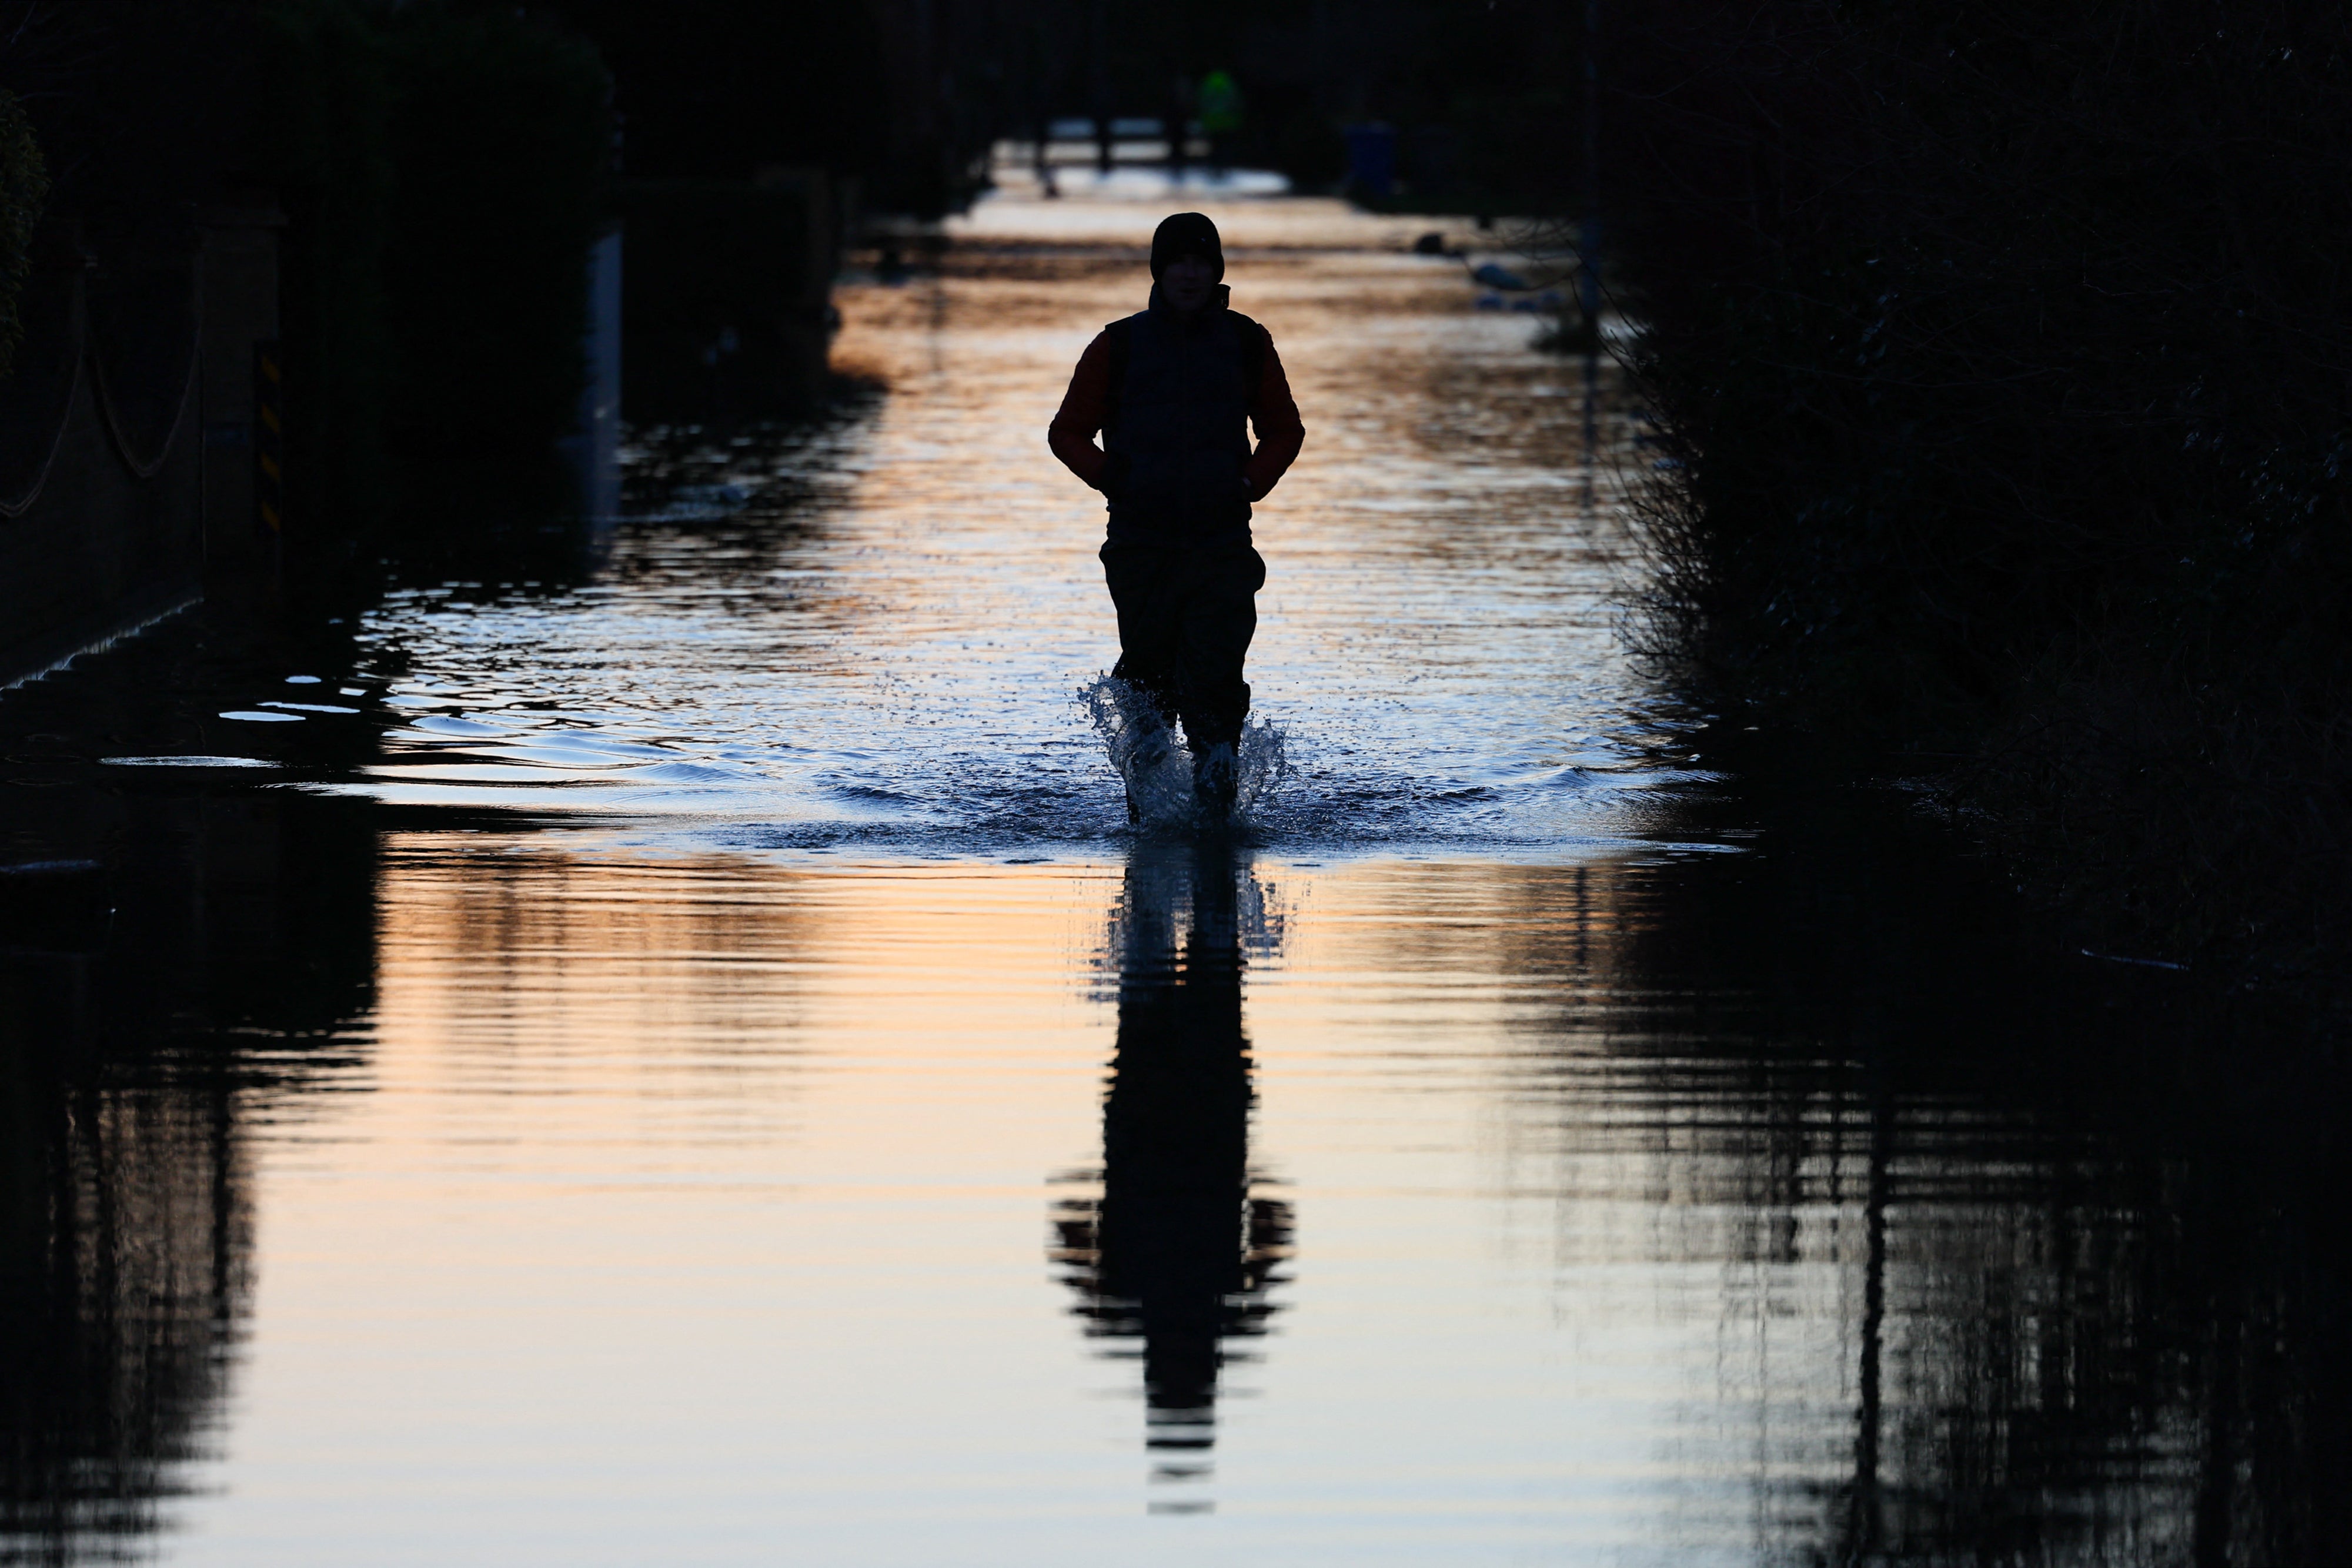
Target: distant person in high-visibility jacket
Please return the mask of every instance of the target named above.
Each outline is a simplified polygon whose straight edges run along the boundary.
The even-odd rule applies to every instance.
[[[1262,325],[1229,308],[1220,235],[1208,216],[1188,212],[1164,219],[1153,236],[1150,308],[1104,328],[1083,352],[1047,436],[1054,453],[1073,473],[1107,497],[1108,528],[1100,554],[1117,614],[1121,653],[1112,674],[1143,691],[1161,729],[1137,754],[1167,745],[1166,729],[1181,719],[1201,802],[1229,809],[1238,783],[1237,745],[1251,701],[1243,666],[1256,622],[1254,597],[1266,571],[1252,540],[1252,506],[1272,490],[1303,446],[1304,427],[1270,336]]]
[[[1234,144],[1244,124],[1244,99],[1239,85],[1229,72],[1215,68],[1203,78],[1200,90],[1198,120],[1211,148],[1210,162],[1213,172],[1222,175],[1232,165]]]

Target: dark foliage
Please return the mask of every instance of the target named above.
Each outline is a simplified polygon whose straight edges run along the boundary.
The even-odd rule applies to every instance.
[[[807,415],[824,402],[833,253],[820,192],[808,182],[772,177],[765,183],[715,180],[625,181],[615,193],[630,237],[623,310],[628,325],[625,410],[633,422],[664,423]]]
[[[1013,97],[1034,69],[1044,16],[1073,0],[1040,0],[989,5],[880,0],[778,5],[770,0],[560,0],[555,12],[597,45],[614,72],[623,172],[633,180],[751,180],[780,171],[823,171],[868,208],[932,219],[967,204],[982,186],[988,142],[1028,112]]]
[[[224,178],[239,165],[254,115],[256,5],[247,0],[0,0],[0,78],[23,104],[44,152],[53,187],[48,209],[83,223],[101,254],[119,252],[123,237],[147,247],[160,235],[184,233],[197,204],[215,198]]]
[[[24,110],[14,95],[0,89],[0,375],[6,375],[24,333],[18,305],[29,275],[34,233],[42,216],[49,187],[45,162]]]
[[[385,257],[387,314],[398,350],[388,430],[397,449],[409,455],[480,459],[541,454],[574,425],[584,371],[581,345],[587,317],[585,256],[603,218],[610,151],[606,74],[593,47],[503,9],[473,15],[412,3],[393,16],[388,38],[395,89],[388,133],[396,173]]]
[[[1742,0],[1654,12],[1616,61],[1629,106],[1618,163],[1636,223],[1629,267],[1649,329],[1636,366],[1663,422],[1675,483],[1655,497],[1659,642],[1724,695],[1823,735],[1969,758],[1955,784],[2078,910],[2150,950],[2324,975],[2342,952],[2352,742],[2345,397],[2352,345],[2343,256],[2352,237],[2352,26],[2341,11],[2285,4],[1887,5]]]
[[[58,5],[51,0],[0,0],[0,374],[5,374],[24,335],[19,308],[35,267],[35,230],[49,218],[56,254],[94,255],[111,276],[176,265],[183,273],[195,242],[194,221],[202,204],[217,198],[245,141],[253,93],[252,6],[187,0],[121,0],[115,4]],[[40,287],[57,295],[54,278]]]
[[[394,89],[389,51],[373,21],[356,6],[312,0],[280,0],[263,14],[263,92],[273,111],[254,158],[289,218],[280,240],[280,324],[293,415],[286,434],[289,512],[301,524],[297,539],[316,538],[318,520],[332,517],[344,536],[365,533],[380,514],[384,489],[383,420],[393,374],[391,326],[384,303],[383,253],[391,221],[394,168],[389,126]]]
[[[770,165],[811,166],[872,178],[883,173],[890,131],[881,41],[872,6],[857,4],[775,5],[736,0],[571,0],[562,7],[565,19],[596,42],[614,69],[616,107],[623,119],[623,168],[631,177],[749,179]]]
[[[591,46],[509,9],[415,4],[394,9],[352,0],[271,0],[262,13],[264,115],[251,162],[289,214],[282,248],[282,314],[289,401],[289,512],[310,559],[291,564],[312,579],[334,578],[343,559],[388,526],[397,477],[428,465],[547,469],[553,442],[573,425],[583,375],[586,252],[603,218],[610,152],[606,77]],[[447,489],[445,475],[428,477],[427,490]]]
[[[1391,204],[1430,210],[1546,214],[1572,209],[1581,193],[1582,7],[1508,0],[1382,0],[1364,5],[1268,7],[1256,14],[1244,36],[1244,80],[1266,109],[1252,151],[1307,187],[1328,186],[1342,175],[1339,126],[1375,120],[1396,128],[1401,191]]]

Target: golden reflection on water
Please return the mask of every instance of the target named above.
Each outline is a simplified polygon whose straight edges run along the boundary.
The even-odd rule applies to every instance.
[[[515,1509],[531,1509],[542,1454],[597,1434],[601,1465],[651,1466],[666,1486],[767,1457],[779,1488],[731,1501],[805,1539],[866,1529],[881,1451],[930,1494],[894,1503],[925,1530],[1006,1511],[1042,1561],[1108,1527],[1140,1477],[1121,1453],[1150,1446],[1150,1508],[1283,1515],[1313,1531],[1402,1488],[1422,1534],[1522,1543],[1572,1533],[1634,1540],[1675,1425],[1664,1394],[1694,1369],[1654,1350],[1603,1405],[1558,1339],[1536,1213],[1493,1204],[1514,1138],[1488,1123],[1529,1007],[1559,1006],[1505,941],[1592,959],[1622,867],[1366,866],[1322,872],[1170,847],[1117,867],[811,869],[714,858],[630,864],[433,834],[388,845],[370,1095],[346,1103],[331,1132],[271,1147],[261,1181],[270,1265],[256,1313],[262,1345],[331,1346],[346,1366],[334,1401],[273,1402],[262,1367],[253,1398],[289,1452],[347,1453],[361,1433],[417,1416],[484,1434],[447,1455]],[[322,1331],[357,1303],[399,1345],[381,1361]],[[982,1515],[952,1478],[976,1465],[994,1478]],[[417,1477],[349,1506],[390,1517]],[[1630,1394],[1654,1452],[1625,1453]],[[920,1532],[872,1560],[922,1561]],[[1441,1325],[1475,1302],[1475,1333]]]
[[[633,522],[592,581],[540,594],[404,590],[368,619],[357,674],[398,709],[299,765],[324,799],[255,779],[31,793],[137,849],[137,874],[76,875],[50,904],[1,902],[0,977],[33,1023],[6,1090],[18,1155],[6,1320],[42,1372],[14,1384],[5,1555],[100,1555],[145,1531],[175,1563],[1379,1562],[2182,1561],[2200,1496],[2234,1496],[2233,1433],[2294,1402],[2211,1378],[2226,1305],[2246,1346],[2273,1345],[2259,1270],[2200,1283],[2170,1164],[2115,1153],[2030,1085],[2070,1044],[2041,995],[1888,886],[1843,831],[1717,839],[1611,634],[1623,518],[1582,498],[1581,382],[1526,347],[1527,321],[1471,314],[1454,264],[1402,255],[1402,228],[1326,204],[1267,203],[1226,213],[1237,302],[1275,326],[1307,412],[1308,449],[1261,522],[1275,575],[1253,676],[1317,762],[1249,845],[1132,840],[1070,693],[1108,660],[1095,505],[1044,453],[1043,424],[1086,335],[1134,306],[1146,212],[983,205],[935,280],[845,289],[842,355],[891,389],[840,423],[677,459],[726,493]],[[169,678],[89,680],[126,714]],[[226,699],[152,727],[200,735]]]
[[[1956,1243],[1980,1260],[2032,1242],[1996,1170],[1910,1142],[1894,1176],[1866,1097],[1837,1087],[1838,1062],[1782,1069],[1813,1108],[1789,1122],[1642,967],[1664,867],[1622,859],[1543,867],[1473,862],[1288,864],[1208,846],[1146,848],[1118,866],[814,868],[729,857],[582,858],[524,840],[420,832],[388,841],[380,894],[381,974],[364,1094],[261,1138],[255,1185],[263,1260],[226,1494],[187,1500],[174,1553],[195,1562],[261,1528],[370,1542],[385,1561],[476,1556],[526,1521],[569,1561],[734,1560],[755,1541],[787,1541],[821,1562],[1060,1561],[1197,1549],[1138,1531],[1146,1513],[1209,1516],[1233,1548],[1417,1561],[1772,1552],[1822,1537],[1853,1479],[1856,1406],[1879,1358],[1933,1379],[1949,1364],[1939,1305]],[[1926,1206],[1887,1252],[1887,1182]]]

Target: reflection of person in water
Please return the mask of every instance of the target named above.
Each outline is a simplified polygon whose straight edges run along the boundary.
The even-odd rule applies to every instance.
[[[1131,862],[1121,904],[1118,1038],[1104,1118],[1104,1161],[1100,1200],[1064,1204],[1057,1218],[1059,1250],[1095,1335],[1141,1340],[1150,1447],[1160,1458],[1160,1476],[1176,1479],[1204,1473],[1199,1456],[1213,1443],[1214,1402],[1227,1340],[1261,1333],[1274,1306],[1265,1299],[1290,1234],[1287,1205],[1251,1195],[1246,1128],[1253,1094],[1241,1012],[1242,948],[1238,867],[1228,851],[1203,846],[1187,861]],[[1190,914],[1180,953],[1175,935],[1181,914]]]

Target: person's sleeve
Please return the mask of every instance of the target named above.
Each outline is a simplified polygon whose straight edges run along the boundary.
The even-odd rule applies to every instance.
[[[1254,498],[1262,498],[1272,490],[1303,447],[1304,427],[1283,367],[1268,332],[1259,383],[1250,412],[1259,444],[1243,469]]]
[[[1098,333],[1087,348],[1075,369],[1059,410],[1049,425],[1048,443],[1055,456],[1086,484],[1100,490],[1108,456],[1093,440],[1103,425],[1108,413],[1110,351],[1108,333]]]

